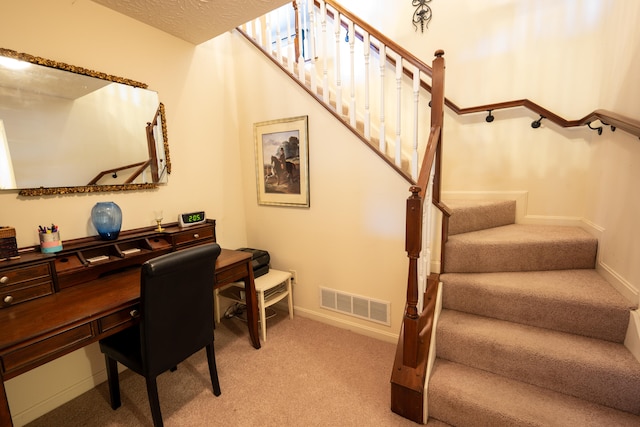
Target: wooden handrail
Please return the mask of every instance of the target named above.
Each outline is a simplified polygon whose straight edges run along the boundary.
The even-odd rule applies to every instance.
[[[640,120],[633,119],[614,112],[602,109],[596,110],[577,120],[568,120],[550,111],[528,99],[523,99],[491,104],[487,104],[473,107],[461,108],[446,98],[445,103],[453,112],[459,115],[463,115],[472,113],[492,111],[517,107],[524,107],[563,128],[578,127],[588,125],[594,121],[599,120],[604,126],[613,126],[613,130],[617,129],[621,129],[635,136],[640,137]]]
[[[148,160],[115,168],[107,170],[102,171],[86,185],[96,185],[99,180],[105,175],[117,172],[135,167],[139,167],[125,180],[124,184],[128,184],[132,183],[135,178],[141,174],[151,163],[151,159]]]

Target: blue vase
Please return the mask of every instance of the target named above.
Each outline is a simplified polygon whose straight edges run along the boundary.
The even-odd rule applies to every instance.
[[[113,202],[99,202],[92,208],[91,217],[92,222],[102,239],[107,240],[112,240],[117,239],[121,228],[122,220],[122,212],[119,206]]]

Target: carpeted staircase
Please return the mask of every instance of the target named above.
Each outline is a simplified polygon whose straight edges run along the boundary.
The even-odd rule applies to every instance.
[[[640,364],[623,344],[632,305],[595,271],[597,240],[581,228],[515,224],[515,201],[450,201],[446,204],[452,209],[449,240],[445,248],[445,271],[441,276],[443,287],[443,308],[437,328],[436,342],[437,356],[428,388],[429,424],[463,426],[640,426]]]

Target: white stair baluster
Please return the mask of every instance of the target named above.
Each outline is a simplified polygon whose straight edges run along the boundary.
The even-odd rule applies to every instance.
[[[274,54],[274,44],[273,36],[274,38],[273,29],[273,25],[279,26],[279,21],[277,20],[277,16],[270,12],[267,16],[267,34],[268,42],[266,48],[272,57]]]
[[[396,166],[401,167],[401,155],[402,151],[401,140],[401,112],[402,106],[401,101],[402,89],[401,85],[403,68],[402,67],[402,59],[399,54],[396,53],[396,77],[397,99],[397,108],[396,115],[397,117],[396,121],[395,162]]]
[[[335,66],[336,74],[335,78],[336,80],[336,109],[337,113],[341,116],[343,112],[342,109],[342,89],[340,59],[340,42],[341,44],[340,35],[340,24],[341,18],[339,13],[335,11],[334,18],[335,49]]]
[[[308,6],[309,26],[308,41],[309,53],[311,68],[311,89],[314,94],[317,94],[317,81],[316,58],[316,42],[316,30],[315,15],[314,0],[309,0]]]
[[[295,51],[295,46],[293,38],[292,31],[291,14],[287,13],[286,19],[287,23],[287,63],[289,72],[294,75]],[[292,26],[295,28],[295,25]]]
[[[267,15],[262,15],[259,20],[260,28],[260,42],[261,46],[265,49],[269,49],[269,44],[268,46],[269,39],[267,36],[267,26],[268,28],[267,19]]]
[[[255,35],[256,33],[255,27],[256,23],[256,21],[255,19],[250,22],[249,31],[249,35],[250,35],[252,39],[257,40]]]
[[[386,147],[385,114],[385,99],[384,95],[385,89],[385,85],[384,81],[386,62],[386,46],[380,42],[380,52],[379,56],[380,63],[379,68],[380,66],[380,133],[379,148],[382,153],[386,154]]]
[[[329,93],[328,78],[328,51],[327,46],[328,42],[327,38],[326,7],[324,0],[320,0],[320,11],[321,33],[321,53],[323,61],[322,93],[322,100],[327,104],[329,104],[330,97]]]
[[[296,0],[297,6],[299,27],[297,36],[299,43],[298,42],[299,50],[299,55],[297,59],[298,65],[298,78],[301,83],[305,84],[305,61],[303,53],[304,51],[304,25],[302,9],[303,4],[301,0]]]
[[[350,125],[355,128],[356,126],[356,108],[355,87],[356,83],[355,80],[355,31],[353,22],[350,21],[348,27],[348,36],[350,51],[350,104],[349,111],[350,121]]]
[[[363,38],[364,60],[364,71],[365,75],[364,86],[364,94],[365,98],[364,103],[365,114],[364,123],[364,128],[365,138],[369,141],[371,137],[370,132],[370,115],[369,94],[370,86],[369,77],[370,46],[370,37],[369,33],[365,33]]]
[[[282,58],[282,40],[281,42],[282,37],[280,27],[280,21],[281,23],[280,16],[281,8],[279,8],[274,11],[275,15],[276,29],[276,57],[281,65],[283,63]]]
[[[413,84],[414,106],[414,118],[413,116],[414,128],[411,161],[411,175],[414,180],[417,180],[418,176],[418,142],[419,120],[419,100],[420,78],[420,71],[417,66],[414,65],[413,70]]]
[[[433,188],[435,172],[435,159],[432,165],[427,187],[424,192],[423,205],[422,230],[422,244],[419,262],[418,263],[418,293],[419,297],[418,306],[418,312],[422,311],[424,307],[423,295],[426,290],[427,280],[431,272],[431,257],[435,242],[432,241],[434,235],[433,230],[435,218],[435,209],[432,204],[433,194]]]

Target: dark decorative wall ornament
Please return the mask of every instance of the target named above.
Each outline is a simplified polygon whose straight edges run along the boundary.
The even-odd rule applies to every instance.
[[[424,32],[425,27],[427,27],[432,17],[432,13],[431,8],[427,4],[432,0],[412,0],[412,5],[416,7],[416,9],[413,15],[413,20],[412,22],[416,32],[418,28],[418,23],[420,26],[421,32]]]

